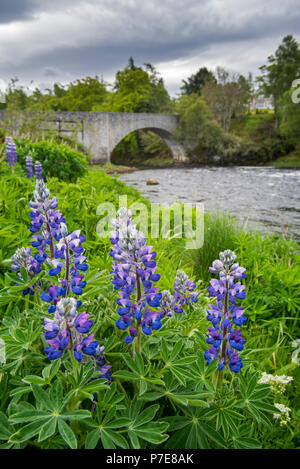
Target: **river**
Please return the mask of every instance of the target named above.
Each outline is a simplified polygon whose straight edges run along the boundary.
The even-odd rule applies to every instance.
[[[288,235],[293,236],[300,240],[300,170],[254,167],[199,167],[197,168],[177,168],[149,169],[122,174],[119,178],[128,185],[134,187],[151,202],[170,204],[177,201],[193,203],[203,202],[205,212],[212,212],[221,211],[226,212],[236,217],[243,223],[247,220],[247,225],[258,230],[281,233],[286,224]],[[154,186],[146,185],[148,179],[155,179],[159,184]]]

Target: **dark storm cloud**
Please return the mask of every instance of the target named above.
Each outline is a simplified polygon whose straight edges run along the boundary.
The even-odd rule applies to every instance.
[[[1,0],[0,5],[0,23],[9,23],[15,21],[23,21],[32,18],[32,14],[36,8],[36,4],[35,0]]]
[[[243,67],[253,71],[253,67],[257,68],[276,48],[284,35],[291,33],[299,40],[300,30],[300,3],[295,0],[254,0],[250,3],[243,0],[149,0],[145,2],[134,0],[72,0],[46,2],[39,0],[5,2],[0,22],[0,71],[3,79],[16,75],[23,79],[32,79],[36,82],[44,80],[63,81],[80,76],[99,74],[105,78],[113,76],[114,72],[126,64],[129,56],[133,56],[138,63],[147,62],[165,64],[180,60],[189,60],[191,65],[195,57],[195,68],[206,63],[196,63],[196,61],[211,59],[215,65],[225,62],[228,67],[239,68],[239,54],[243,54]],[[14,20],[21,23],[11,24],[15,27],[8,40],[5,33],[1,38],[1,25],[6,28],[6,23]],[[176,81],[176,72],[174,68],[174,81]],[[21,19],[28,21],[22,25]],[[18,45],[23,48],[20,53]],[[1,44],[4,40],[3,50]]]

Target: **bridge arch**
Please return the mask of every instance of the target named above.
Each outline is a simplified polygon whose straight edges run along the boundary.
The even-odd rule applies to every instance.
[[[122,140],[133,132],[138,130],[149,131],[157,135],[164,141],[171,152],[171,153],[175,162],[182,162],[186,161],[186,158],[184,149],[179,143],[175,141],[170,131],[162,128],[150,127],[137,127],[132,130],[128,131],[129,129],[122,131],[124,132],[119,132],[115,134],[111,141],[109,158],[111,159],[113,151]]]

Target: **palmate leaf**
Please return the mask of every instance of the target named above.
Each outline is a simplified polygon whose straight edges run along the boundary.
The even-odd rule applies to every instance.
[[[214,443],[215,446],[221,448],[226,448],[226,442],[218,432],[210,425],[204,423],[194,415],[195,416],[188,415],[177,417],[177,421],[171,424],[170,430],[179,428],[170,438],[165,447],[167,448],[196,449],[206,449],[211,447],[209,441]]]
[[[102,444],[105,449],[113,449],[117,446],[126,449],[129,447],[127,442],[125,438],[114,430],[129,426],[131,422],[131,419],[122,417],[118,418],[114,418],[116,412],[116,408],[110,408],[104,418],[98,426],[93,421],[93,425],[97,428],[94,428],[87,436],[85,446],[86,449],[93,449],[97,446],[99,439],[101,439]]]
[[[246,410],[258,423],[262,423],[270,429],[272,428],[272,424],[263,412],[271,413],[275,413],[277,410],[269,400],[270,392],[270,387],[265,385],[258,384],[258,380],[259,374],[255,373],[251,375],[248,373],[240,376],[240,390],[242,398],[237,401],[235,405],[236,408],[242,408]]]
[[[56,434],[58,425],[58,430],[65,442],[73,449],[77,446],[76,437],[74,443],[74,436],[72,430],[65,421],[78,421],[92,417],[90,411],[84,410],[64,411],[64,407],[69,401],[69,397],[63,398],[63,390],[61,382],[58,378],[53,384],[50,395],[38,385],[32,382],[31,387],[39,409],[26,402],[21,402],[18,406],[14,406],[15,412],[10,413],[10,422],[17,424],[28,423],[10,437],[10,441],[20,443],[24,442],[36,435],[39,434],[38,442],[42,442]]]

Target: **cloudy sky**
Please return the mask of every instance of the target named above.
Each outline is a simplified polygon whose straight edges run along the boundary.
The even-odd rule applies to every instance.
[[[57,81],[63,83],[88,75],[101,76],[108,82],[112,82],[116,71],[126,65],[129,56],[133,56],[137,64],[149,62],[155,65],[162,74],[169,92],[174,95],[179,91],[182,80],[203,66],[213,69],[220,65],[245,74],[249,71],[256,75],[259,68],[276,49],[285,34],[293,34],[300,42],[300,0],[100,0],[0,0],[0,89],[12,77],[17,76],[22,83],[29,84],[32,79],[36,86],[46,87]]]

